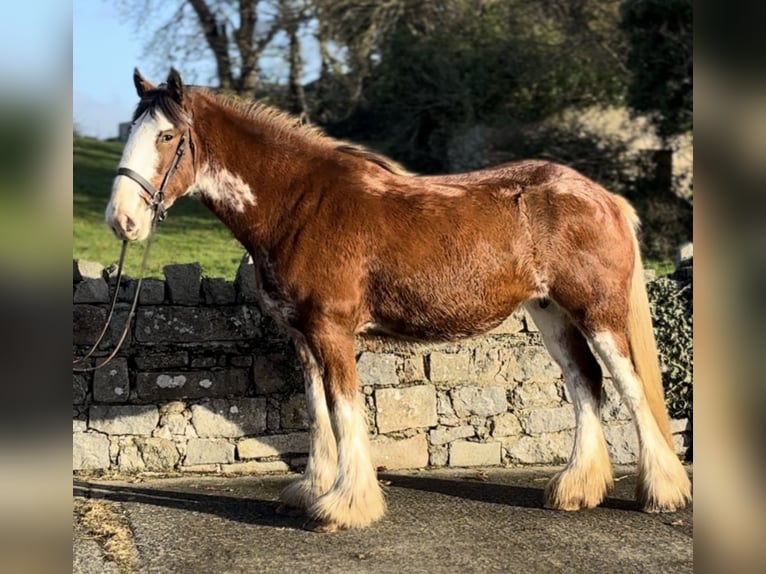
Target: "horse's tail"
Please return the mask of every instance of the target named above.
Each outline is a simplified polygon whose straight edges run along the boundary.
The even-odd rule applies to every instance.
[[[630,288],[628,320],[628,336],[632,358],[636,372],[641,380],[648,405],[659,428],[669,445],[673,448],[668,414],[665,402],[659,362],[659,355],[652,325],[651,314],[644,276],[643,268],[637,236],[640,222],[635,210],[629,202],[620,196],[616,196],[619,206],[631,229],[634,254],[634,264]]]

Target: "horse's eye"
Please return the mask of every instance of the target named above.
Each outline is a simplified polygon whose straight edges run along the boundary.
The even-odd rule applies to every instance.
[[[161,141],[164,142],[170,142],[173,138],[174,137],[173,134],[163,134],[161,137]]]

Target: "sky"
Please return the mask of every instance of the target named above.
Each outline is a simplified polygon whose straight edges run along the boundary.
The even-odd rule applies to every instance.
[[[152,77],[157,65],[155,61],[150,62],[144,53],[147,36],[136,29],[136,24],[123,16],[113,2],[106,0],[74,0],[72,7],[72,55],[73,121],[77,130],[82,134],[102,139],[117,136],[119,123],[130,120],[137,98],[132,78],[134,68],[138,67],[147,78],[157,83],[165,79]]]
[[[169,66],[162,66],[157,57],[150,57],[146,52],[146,46],[152,31],[169,17],[178,6],[176,1],[154,2],[161,12],[151,18],[147,17],[140,30],[133,19],[125,17],[118,6],[122,3],[111,0],[74,0],[72,6],[72,53],[73,121],[80,134],[104,139],[117,136],[119,123],[130,121],[137,99],[132,79],[133,70],[136,66],[147,79],[155,83],[164,82]],[[183,77],[192,83],[205,83],[205,78],[215,77],[212,53],[209,58],[194,62],[184,62],[177,66]],[[312,38],[306,37],[303,44],[305,60],[304,79],[316,74],[318,67],[317,50]],[[262,65],[267,74],[284,74],[286,67],[280,56],[268,58]]]

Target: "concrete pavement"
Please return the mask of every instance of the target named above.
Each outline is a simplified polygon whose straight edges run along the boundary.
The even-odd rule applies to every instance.
[[[109,558],[114,551],[93,533],[93,519],[85,525],[76,516],[73,534],[73,573],[98,574],[105,572],[176,573],[261,573],[302,572],[343,573],[562,572],[693,572],[692,509],[665,515],[649,515],[638,511],[632,497],[635,483],[634,468],[615,468],[616,484],[608,499],[597,509],[575,513],[551,511],[541,508],[542,491],[547,480],[558,468],[504,469],[483,469],[382,473],[379,477],[387,482],[388,515],[368,530],[318,534],[304,529],[305,519],[275,515],[278,493],[294,476],[247,476],[241,477],[197,476],[129,481],[74,480],[75,504],[82,509],[102,501],[128,526],[126,537],[133,546],[133,559],[115,565]]]

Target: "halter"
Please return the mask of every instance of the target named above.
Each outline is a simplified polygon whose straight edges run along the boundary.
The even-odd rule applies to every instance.
[[[93,366],[86,367],[81,365],[97,350],[111,323],[117,300],[128,240],[123,240],[116,279],[114,292],[105,324],[98,338],[86,355],[73,361],[73,372],[87,372],[94,371],[106,365],[115,357],[127,336],[136,308],[149,252],[157,224],[165,219],[167,211],[164,205],[164,191],[172,176],[175,172],[185,152],[186,141],[188,136],[192,159],[192,164],[194,168],[195,147],[188,130],[181,137],[172,162],[162,181],[160,188],[156,189],[151,183],[138,173],[129,168],[123,167],[118,168],[116,174],[125,176],[133,180],[141,186],[141,196],[153,210],[151,229],[144,252],[140,271],[129,313],[121,335],[113,351],[105,359]]]
[[[141,196],[154,211],[156,222],[162,222],[166,217],[167,211],[164,205],[164,191],[172,176],[175,172],[185,152],[186,140],[188,131],[182,135],[178,145],[172,162],[162,181],[159,191],[152,184],[141,175],[132,169],[125,167],[119,167],[116,172],[116,175],[124,175],[140,185],[141,189]],[[190,147],[194,156],[194,146],[190,139]]]

